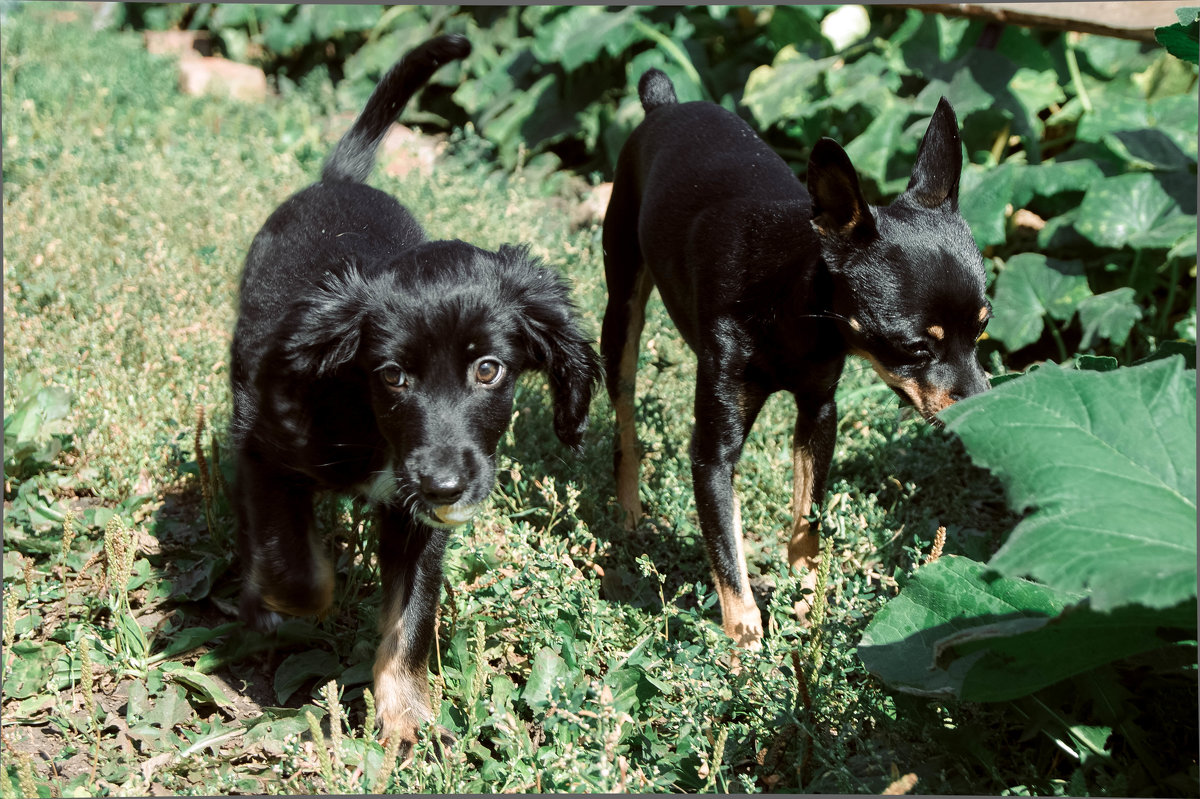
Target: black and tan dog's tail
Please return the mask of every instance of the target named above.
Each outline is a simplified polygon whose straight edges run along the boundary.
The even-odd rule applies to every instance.
[[[648,113],[664,105],[673,104],[678,102],[673,84],[665,73],[657,69],[649,69],[641,78],[638,85],[639,98],[646,112]]]
[[[470,52],[471,46],[465,37],[458,35],[445,35],[431,39],[411,51],[392,67],[379,83],[352,127],[341,139],[325,163],[322,175],[323,181],[341,181],[364,182],[374,166],[376,151],[389,128],[415,93],[425,84],[438,68],[447,63],[465,58]]]

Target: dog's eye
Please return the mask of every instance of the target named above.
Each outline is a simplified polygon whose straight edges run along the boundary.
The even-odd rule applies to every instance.
[[[503,375],[504,371],[504,366],[497,360],[490,358],[484,358],[477,362],[474,369],[474,377],[477,382],[483,385],[493,385],[498,382]]]
[[[379,373],[384,383],[390,388],[394,390],[402,389],[406,387],[408,382],[408,378],[404,371],[392,364],[381,369]]]
[[[933,356],[932,351],[926,343],[922,341],[912,341],[900,346],[900,351],[910,360],[917,362],[925,362],[931,360]]]

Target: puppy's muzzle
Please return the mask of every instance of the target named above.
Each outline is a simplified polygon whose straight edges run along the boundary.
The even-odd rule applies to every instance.
[[[443,525],[456,526],[466,523],[473,517],[479,508],[478,504],[461,502],[467,488],[466,478],[460,473],[447,472],[440,474],[421,475],[419,479],[419,494],[426,506],[432,508],[432,516]]]
[[[421,516],[429,524],[440,527],[452,527],[466,523],[476,514],[491,488],[491,470],[487,467],[486,460],[469,451],[457,452],[425,448],[415,453],[410,460],[410,471],[422,511]]]

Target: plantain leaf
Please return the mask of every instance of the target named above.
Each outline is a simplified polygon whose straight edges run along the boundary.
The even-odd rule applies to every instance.
[[[289,697],[307,681],[314,678],[325,680],[337,674],[340,669],[340,659],[331,652],[319,650],[311,650],[294,654],[285,659],[279,666],[275,674],[274,685],[277,698],[281,705],[286,703]]]
[[[529,678],[522,692],[522,699],[530,708],[538,709],[548,705],[558,682],[565,678],[570,671],[564,659],[550,647],[543,647],[535,656]]]
[[[164,664],[162,670],[174,682],[184,686],[190,692],[198,696],[203,701],[225,707],[234,703],[213,678],[177,663]]]

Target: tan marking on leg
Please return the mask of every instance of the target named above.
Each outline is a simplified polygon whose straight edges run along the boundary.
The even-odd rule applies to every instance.
[[[635,421],[636,376],[641,334],[645,319],[645,306],[653,283],[648,270],[643,268],[636,281],[633,294],[630,300],[630,316],[625,344],[619,363],[619,389],[614,408],[617,428],[618,466],[616,477],[617,498],[625,514],[624,524],[627,529],[633,529],[644,513],[638,492],[639,484],[640,451],[638,445]]]
[[[812,454],[804,447],[794,443],[792,452],[794,469],[793,490],[793,508],[794,518],[791,538],[788,547],[789,567],[798,572],[803,569],[802,587],[813,592],[794,604],[794,612],[801,624],[807,627],[810,622],[808,616],[815,596],[817,573],[820,555],[820,537],[805,517],[810,513],[813,499],[814,465]]]
[[[745,558],[739,500],[735,494],[734,499],[733,518],[737,557],[739,564],[738,586],[724,585],[714,573],[714,581],[716,585],[722,613],[722,625],[725,632],[737,645],[753,649],[760,648],[763,634],[762,617],[751,592]]]
[[[811,512],[813,498],[812,493],[815,480],[813,458],[811,453],[802,446],[794,445],[792,454],[794,468],[793,491],[793,511],[794,517],[792,533],[788,548],[788,558],[790,566],[794,569],[804,568],[815,569],[820,550],[819,538],[805,517]]]
[[[400,592],[389,600],[380,620],[381,641],[373,668],[377,716],[384,738],[398,737],[402,743],[415,744],[420,725],[433,719],[429,697],[428,670],[426,666],[414,667],[402,658],[401,645],[405,632],[402,613],[404,595]]]

